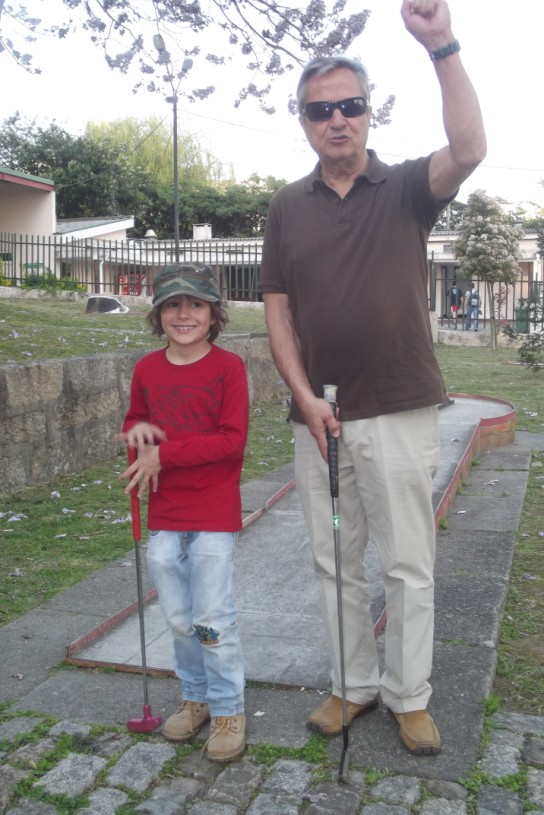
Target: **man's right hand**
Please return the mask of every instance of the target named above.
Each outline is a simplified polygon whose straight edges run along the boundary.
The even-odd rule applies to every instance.
[[[339,437],[340,433],[340,424],[337,417],[333,416],[330,404],[322,398],[315,397],[303,406],[299,405],[304,417],[305,421],[310,432],[317,442],[320,452],[324,460],[328,461],[327,448],[327,441],[326,434],[328,429],[333,437]]]

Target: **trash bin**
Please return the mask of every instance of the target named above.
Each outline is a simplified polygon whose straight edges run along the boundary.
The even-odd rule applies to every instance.
[[[515,328],[516,332],[524,334],[529,333],[529,307],[523,307],[514,309],[515,317]]]

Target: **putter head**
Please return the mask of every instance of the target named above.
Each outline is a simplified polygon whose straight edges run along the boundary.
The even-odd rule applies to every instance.
[[[149,705],[144,705],[144,714],[143,718],[134,718],[127,721],[127,729],[132,732],[141,733],[151,732],[159,728],[162,723],[162,717],[155,717],[151,715],[151,709]]]

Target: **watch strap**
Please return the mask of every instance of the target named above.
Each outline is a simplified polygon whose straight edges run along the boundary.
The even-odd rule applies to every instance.
[[[436,62],[449,56],[459,52],[461,47],[458,40],[455,39],[448,44],[429,53],[430,58],[432,62]]]

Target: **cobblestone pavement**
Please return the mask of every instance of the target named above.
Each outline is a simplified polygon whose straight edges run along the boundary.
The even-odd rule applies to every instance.
[[[51,724],[51,720],[37,715],[6,717],[0,723],[0,813],[7,815],[57,815],[66,813],[84,815],[127,815],[132,812],[147,815],[456,815],[521,815],[528,810],[534,815],[544,815],[544,718],[505,712],[491,716],[488,737],[483,740],[481,759],[465,784],[419,778],[415,775],[391,775],[350,767],[348,784],[339,784],[334,777],[337,768],[296,758],[279,758],[266,765],[258,761],[254,750],[227,766],[210,763],[197,746],[176,748],[157,735],[135,736],[127,732],[67,721]]]

